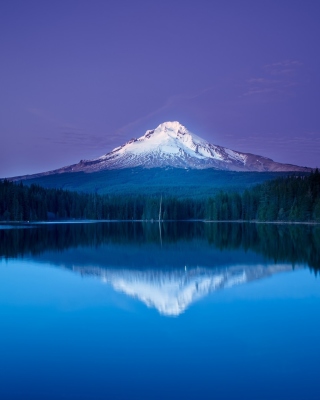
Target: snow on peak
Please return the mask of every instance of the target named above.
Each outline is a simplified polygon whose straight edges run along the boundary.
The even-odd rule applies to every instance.
[[[262,157],[235,151],[210,143],[191,132],[178,121],[168,121],[159,125],[154,129],[146,131],[144,135],[136,139],[132,139],[123,145],[115,148],[110,152],[94,160],[90,160],[72,167],[72,171],[80,171],[91,172],[108,169],[116,169],[131,168],[140,166],[145,168],[166,167],[199,169],[212,168],[220,170],[245,171],[278,171],[304,170],[303,168],[276,163],[269,159]]]
[[[175,155],[181,157],[181,155],[186,154],[192,157],[201,158],[208,156],[200,153],[198,150],[198,146],[205,146],[210,144],[190,132],[183,125],[176,121],[170,122],[170,121],[161,124],[153,130],[149,130],[142,136],[135,140],[131,140],[119,149],[118,147],[116,150],[123,154],[139,155],[144,154],[149,154],[153,153],[160,157],[164,158],[169,155]]]
[[[163,131],[161,130],[167,131],[169,130],[174,132],[177,133],[179,132],[184,133],[188,132],[187,128],[177,121],[168,121],[159,125],[155,130],[156,131]]]
[[[166,166],[194,168],[204,168],[221,166],[221,162],[225,165],[231,164],[234,160],[238,163],[243,164],[245,160],[246,156],[232,151],[227,152],[223,147],[214,145],[192,133],[178,121],[168,121],[161,124],[152,130],[147,130],[145,134],[137,139],[132,139],[122,146],[115,148],[112,152],[101,157],[97,160],[104,162],[106,166],[111,165],[111,168],[123,168],[139,166],[150,167],[162,167]],[[228,169],[224,165],[221,169]],[[105,167],[101,165],[97,167]]]

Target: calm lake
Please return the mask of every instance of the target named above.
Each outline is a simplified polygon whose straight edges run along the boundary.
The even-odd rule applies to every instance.
[[[248,400],[319,399],[320,321],[320,279],[317,275],[320,268],[320,226],[230,223],[109,223],[43,224],[14,227],[0,225],[0,399],[39,399],[244,399]]]

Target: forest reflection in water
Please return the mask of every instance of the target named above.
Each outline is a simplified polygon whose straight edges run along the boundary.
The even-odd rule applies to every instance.
[[[73,249],[87,248],[95,250],[116,245],[118,249],[122,247],[124,252],[129,252],[133,258],[135,253],[132,249],[137,246],[142,251],[148,252],[151,246],[153,251],[162,251],[162,256],[166,257],[166,250],[177,247],[189,249],[196,244],[196,256],[200,263],[203,252],[216,250],[232,252],[238,250],[245,252],[249,251],[263,257],[266,261],[276,263],[306,264],[317,273],[320,268],[320,225],[282,224],[224,223],[182,222],[151,223],[135,222],[111,222],[109,223],[90,223],[76,224],[68,223],[62,224],[26,225],[24,229],[0,229],[0,256],[6,258],[12,258],[24,256],[38,256],[46,252],[61,252]]]

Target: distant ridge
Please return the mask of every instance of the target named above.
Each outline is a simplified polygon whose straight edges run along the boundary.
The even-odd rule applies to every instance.
[[[142,136],[137,139],[132,139],[127,143],[96,159],[90,160],[82,160],[78,163],[52,171],[42,173],[11,178],[13,180],[31,179],[49,175],[80,172],[90,173],[107,170],[113,170],[139,167],[146,168],[161,168],[168,167],[190,169],[212,169],[225,171],[260,172],[311,172],[311,168],[279,163],[262,156],[235,151],[224,147],[212,144],[192,133],[178,121],[161,123],[156,129],[149,130]]]

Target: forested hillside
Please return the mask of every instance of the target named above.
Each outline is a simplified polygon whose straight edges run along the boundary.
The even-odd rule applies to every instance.
[[[173,168],[148,168],[137,167],[117,170],[108,170],[90,173],[78,172],[55,174],[43,176],[32,176],[21,179],[25,185],[35,184],[46,188],[55,189],[62,189],[88,193],[95,193],[103,195],[131,195],[160,196],[164,193],[169,196],[181,199],[184,198],[190,198],[205,199],[211,196],[215,196],[221,190],[225,190],[229,192],[241,192],[246,189],[269,180],[288,176],[288,173],[278,172],[241,172],[223,171],[212,169],[199,170],[195,169]],[[305,173],[293,173],[298,174],[305,175]],[[19,181],[18,177],[14,181]]]
[[[316,171],[307,176],[300,176],[275,179],[256,186],[249,190],[245,190],[242,194],[222,192],[210,199],[206,203],[207,207],[205,213],[206,219],[219,220],[235,220],[239,219],[246,220],[271,221],[320,221],[320,174],[317,169]]]
[[[167,220],[201,219],[214,220],[247,220],[270,221],[320,221],[320,174],[317,170],[306,176],[292,176],[268,181],[239,193],[222,191],[214,196],[202,199],[194,198],[177,198],[164,193],[157,195],[102,195],[90,193],[80,193],[59,189],[47,189],[37,185],[25,186],[21,183],[17,184],[5,180],[0,182],[0,220],[7,221],[32,221],[54,219],[88,219],[157,220],[161,209],[160,219]]]

